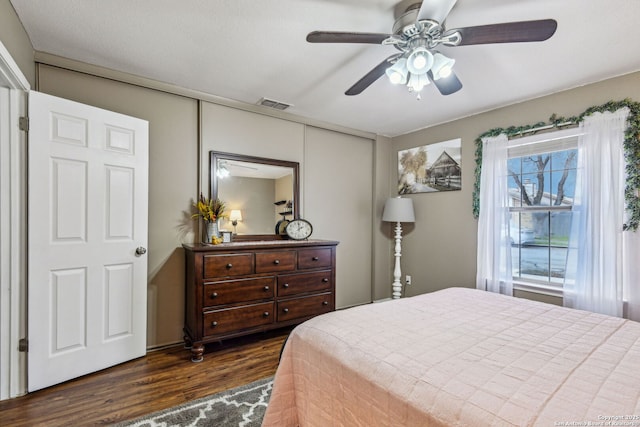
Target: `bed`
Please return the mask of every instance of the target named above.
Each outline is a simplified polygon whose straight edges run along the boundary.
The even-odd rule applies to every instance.
[[[481,426],[640,425],[640,323],[467,288],[450,288],[441,291],[408,298],[356,307],[319,316],[296,327],[287,340],[276,375],[263,426]]]

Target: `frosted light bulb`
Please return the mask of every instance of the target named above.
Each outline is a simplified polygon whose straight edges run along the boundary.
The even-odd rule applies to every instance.
[[[434,62],[434,57],[429,51],[422,47],[418,47],[412,51],[408,58],[407,63],[407,68],[410,73],[415,74],[423,74],[427,72],[432,66]]]
[[[417,69],[422,69],[426,66],[427,62],[425,57],[424,54],[419,54],[421,55],[416,55],[416,56],[413,61],[413,66]]]
[[[396,71],[392,71],[394,72],[389,73],[389,78],[391,83],[394,84],[398,84],[402,82],[403,78],[402,74]]]

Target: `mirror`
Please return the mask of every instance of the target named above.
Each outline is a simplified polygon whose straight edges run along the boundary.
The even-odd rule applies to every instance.
[[[231,216],[220,221],[220,229],[234,232],[234,238],[254,238],[258,236],[276,238],[276,225],[282,220],[289,220],[299,217],[299,163],[295,162],[212,151],[210,151],[210,181],[211,197],[218,198],[226,204],[225,213]]]

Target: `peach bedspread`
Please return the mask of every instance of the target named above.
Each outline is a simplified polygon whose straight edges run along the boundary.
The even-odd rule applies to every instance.
[[[319,316],[300,325],[292,332],[286,344],[278,370],[263,426],[475,426],[640,425],[640,323],[471,289],[451,288],[445,290],[404,299],[356,307]]]

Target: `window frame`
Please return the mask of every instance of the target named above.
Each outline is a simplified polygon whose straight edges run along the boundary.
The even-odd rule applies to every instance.
[[[508,140],[508,157],[509,159],[544,153],[550,153],[574,149],[578,149],[578,137],[583,134],[578,127],[573,127],[560,130],[555,130],[523,137],[513,137]],[[517,290],[558,297],[563,297],[563,284],[512,276],[513,290]],[[569,206],[534,206],[530,207],[518,206],[510,207],[509,212],[514,213],[542,211],[547,212],[564,212],[573,210],[573,205]]]

